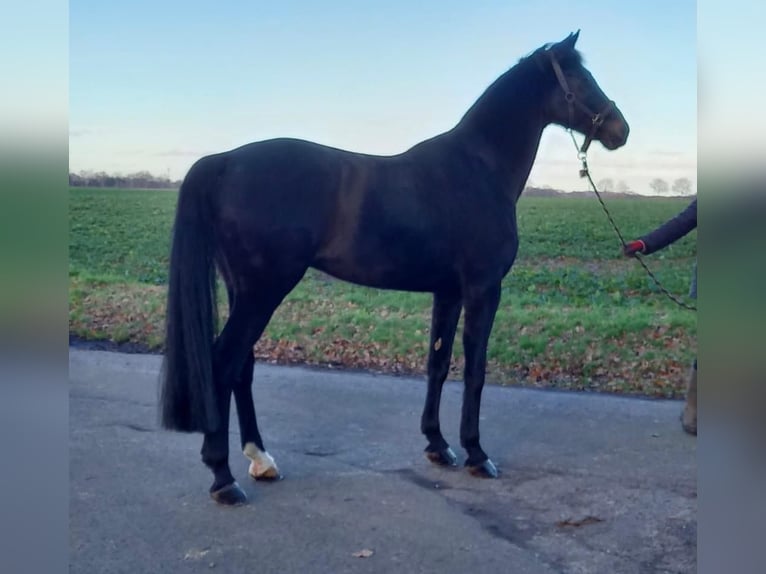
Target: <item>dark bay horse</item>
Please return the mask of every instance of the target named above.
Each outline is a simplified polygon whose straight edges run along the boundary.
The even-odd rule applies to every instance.
[[[200,456],[215,476],[209,493],[220,504],[236,504],[247,500],[228,467],[228,436],[231,394],[237,407],[243,453],[251,460],[249,475],[262,479],[280,478],[277,466],[265,448],[257,425],[251,390],[254,363],[253,348],[279,305],[311,266],[350,283],[379,288],[433,293],[433,309],[427,370],[427,392],[421,422],[428,458],[434,463],[455,466],[457,458],[440,431],[439,410],[442,387],[448,373],[459,316],[464,309],[465,382],[459,440],[468,455],[465,464],[476,476],[497,477],[497,469],[479,444],[479,417],[488,343],[501,292],[501,281],[513,265],[519,244],[515,207],[533,165],[544,128],[553,123],[586,135],[585,149],[594,140],[613,151],[626,143],[630,129],[623,116],[585,68],[575,45],[579,31],[556,43],[545,45],[528,55],[493,82],[453,128],[394,156],[364,155],[291,138],[261,141],[197,160],[181,185],[173,233],[167,306],[165,356],[160,392],[161,424],[169,430],[205,433]],[[221,333],[216,335],[216,269],[227,287],[230,313]]]

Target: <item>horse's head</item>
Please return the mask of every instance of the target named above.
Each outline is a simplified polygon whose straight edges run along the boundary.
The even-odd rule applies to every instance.
[[[574,48],[579,34],[579,30],[560,42],[541,49],[535,55],[539,64],[551,74],[551,88],[548,92],[546,110],[550,122],[575,130],[587,137],[581,151],[586,151],[592,140],[598,141],[609,150],[617,149],[626,143],[629,132],[629,126],[622,114],[613,101],[607,97],[591,74],[582,64],[581,56]]]

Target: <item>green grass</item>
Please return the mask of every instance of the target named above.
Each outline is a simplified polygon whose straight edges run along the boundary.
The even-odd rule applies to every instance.
[[[684,372],[696,349],[696,315],[675,306],[658,292],[637,262],[622,257],[616,236],[596,199],[522,197],[518,206],[520,249],[516,264],[503,283],[503,296],[490,343],[488,382],[634,393],[656,396],[678,396],[682,389]],[[142,344],[151,349],[161,350],[169,241],[177,194],[172,191],[104,190],[70,189],[70,331],[81,337]],[[431,300],[429,295],[368,289],[333,280],[310,271],[277,311],[256,350],[262,360],[342,365],[391,372],[422,373],[427,351]],[[643,234],[681,210],[688,202],[682,199],[620,199],[607,203],[627,239]],[[685,297],[696,250],[696,232],[647,260],[650,266],[671,291]],[[455,347],[454,377],[460,377],[462,353],[459,335]]]
[[[70,238],[69,261],[70,274],[83,272],[143,283],[160,284],[166,283],[170,236],[177,196],[176,191],[94,189],[72,188],[70,192]]]

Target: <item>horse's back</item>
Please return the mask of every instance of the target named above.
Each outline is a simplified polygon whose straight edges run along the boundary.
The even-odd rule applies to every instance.
[[[291,264],[308,266],[344,215],[352,217],[347,208],[355,202],[349,195],[348,174],[374,162],[368,157],[302,140],[283,138],[252,143],[221,154],[224,160],[215,199],[220,240],[224,251],[229,253],[233,261],[270,262],[270,266]]]

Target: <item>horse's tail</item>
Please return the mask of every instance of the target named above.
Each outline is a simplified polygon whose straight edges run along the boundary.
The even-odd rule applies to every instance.
[[[213,378],[213,345],[217,324],[215,245],[215,205],[213,199],[216,195],[218,181],[225,164],[221,156],[208,156],[194,164],[183,181],[179,193],[173,233],[169,267],[165,346],[159,398],[161,426],[167,429],[185,432],[213,432],[220,424]]]

